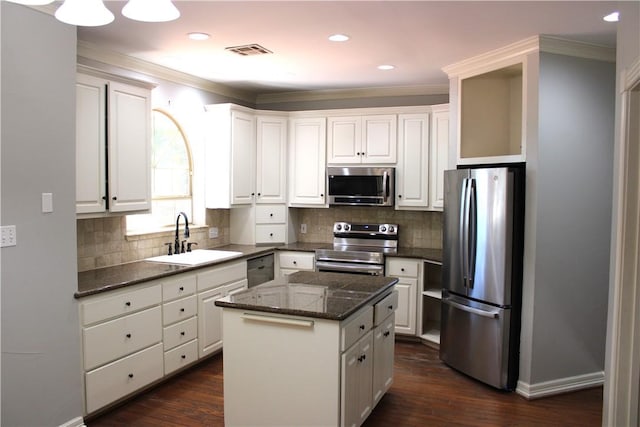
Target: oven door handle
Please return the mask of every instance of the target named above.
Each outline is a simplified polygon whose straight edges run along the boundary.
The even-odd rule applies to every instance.
[[[365,265],[361,264],[355,264],[334,262],[318,261],[316,263],[316,271],[340,272],[351,273],[362,273],[374,275],[378,276],[383,274],[385,268],[381,265],[373,265],[369,264]]]

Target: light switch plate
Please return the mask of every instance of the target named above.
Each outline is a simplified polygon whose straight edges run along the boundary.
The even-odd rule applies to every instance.
[[[0,247],[8,247],[17,245],[16,226],[14,225],[7,226],[1,226],[1,243]]]
[[[300,233],[305,234],[307,233],[307,225],[304,223],[303,222],[300,226]]]

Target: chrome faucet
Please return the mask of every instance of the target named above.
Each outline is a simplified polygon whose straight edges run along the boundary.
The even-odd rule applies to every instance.
[[[174,253],[177,254],[185,252],[183,244],[182,247],[182,251],[180,246],[179,231],[179,225],[180,217],[183,216],[185,220],[184,238],[188,238],[190,235],[188,222],[188,218],[185,212],[180,212],[177,217],[176,222],[175,238],[174,247]]]

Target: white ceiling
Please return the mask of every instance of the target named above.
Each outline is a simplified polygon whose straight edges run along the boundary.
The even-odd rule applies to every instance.
[[[114,23],[100,27],[78,27],[78,39],[101,47],[232,87],[262,94],[295,91],[410,86],[447,85],[447,78],[442,67],[538,34],[549,35],[614,47],[616,24],[604,22],[602,17],[616,9],[616,2],[584,1],[470,1],[211,1],[174,1],[182,15],[178,20],[166,23],[146,23],[129,20],[120,14],[124,1],[105,1],[116,16]],[[244,57],[225,51],[225,47],[257,43],[274,53],[265,55]],[[206,41],[190,41],[185,34],[194,31],[209,33],[212,37]],[[326,37],[334,33],[344,33],[352,38],[342,43],[329,42]],[[379,64],[393,64],[397,69],[382,72],[376,68]]]

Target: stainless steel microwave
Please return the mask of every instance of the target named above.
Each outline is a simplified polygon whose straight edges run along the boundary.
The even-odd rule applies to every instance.
[[[394,206],[395,168],[369,167],[327,167],[329,205],[348,205],[371,206]]]

